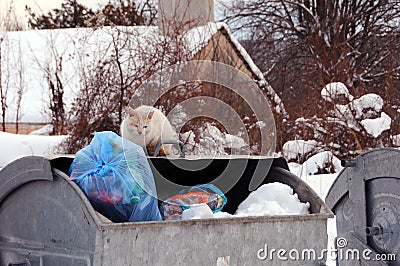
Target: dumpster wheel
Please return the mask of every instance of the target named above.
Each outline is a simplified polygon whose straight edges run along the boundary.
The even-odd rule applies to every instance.
[[[389,253],[399,254],[400,250],[400,232],[399,228],[400,222],[400,179],[390,178],[379,178],[368,181],[366,185],[367,199],[367,223],[366,234],[368,238],[368,245],[380,253],[391,254]]]
[[[337,265],[400,265],[400,150],[386,148],[371,151],[358,156],[355,160],[342,162],[344,168],[331,187],[326,198],[326,203],[336,215],[337,236],[336,247],[339,252],[342,248],[346,254],[346,250],[359,250],[359,260],[353,260],[346,258],[338,258]]]

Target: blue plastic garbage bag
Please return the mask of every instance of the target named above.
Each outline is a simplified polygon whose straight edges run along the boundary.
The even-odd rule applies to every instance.
[[[123,138],[114,133],[105,131],[96,133],[91,143],[76,154],[69,170],[69,175],[78,185],[84,192],[95,209],[113,222],[157,221],[162,219],[159,211],[155,184],[153,175],[143,150],[141,147]]]

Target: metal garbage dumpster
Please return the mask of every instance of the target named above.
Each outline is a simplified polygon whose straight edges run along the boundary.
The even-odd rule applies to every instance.
[[[208,219],[177,221],[122,223],[114,223],[95,211],[81,190],[66,174],[74,157],[65,157],[47,158],[31,156],[16,160],[0,171],[0,265],[172,265],[283,265],[320,265],[326,259],[319,255],[327,244],[327,219],[334,215],[313,190],[299,178],[288,171],[286,161],[269,158],[204,159],[200,160],[156,158],[149,158],[161,200],[176,189],[161,177],[166,175],[173,176],[170,181],[187,185],[196,184],[199,180],[217,182],[222,177],[230,178],[235,175],[240,175],[239,179],[226,194],[229,203],[223,211],[234,212],[240,202],[247,197],[250,192],[249,187],[271,182],[280,182],[291,186],[302,202],[309,202],[311,214],[281,216]]]
[[[337,265],[400,265],[400,150],[387,148],[368,151],[351,161],[341,161],[344,168],[333,184],[326,198],[326,202],[336,215],[337,233],[336,248],[338,252]]]

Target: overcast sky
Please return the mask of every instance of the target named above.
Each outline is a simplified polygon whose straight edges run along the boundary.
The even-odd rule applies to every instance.
[[[62,3],[66,2],[66,0],[0,0],[0,19],[4,17],[11,3],[14,7],[16,12],[15,12],[18,17],[18,20],[27,25],[27,17],[25,10],[25,6],[27,5],[32,8],[33,11],[38,14],[46,13],[50,10],[61,6]],[[97,7],[101,6],[107,3],[110,0],[78,0],[78,2],[84,5],[93,9],[97,9]],[[219,14],[221,10],[220,3],[224,2],[228,2],[231,0],[215,0],[215,9],[216,19],[220,18]]]
[[[25,5],[27,5],[31,7],[35,10],[40,10],[47,11],[51,9],[56,7],[60,7],[63,2],[65,2],[65,0],[0,0],[2,13],[5,11],[10,4],[12,2],[18,12],[26,13],[24,11]],[[81,1],[77,1],[84,5],[92,8],[105,3],[109,1],[105,0],[79,0]]]
[[[26,16],[25,7],[27,5],[32,8],[33,11],[37,13],[46,13],[50,10],[54,8],[61,7],[61,4],[65,2],[65,0],[0,0],[0,16],[3,17],[7,11],[11,3],[12,3],[15,9],[17,15],[20,21],[25,21],[27,20]],[[78,2],[86,6],[91,8],[95,8],[108,2],[108,0],[79,0]]]

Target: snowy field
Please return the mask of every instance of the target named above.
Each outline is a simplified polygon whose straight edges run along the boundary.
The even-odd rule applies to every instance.
[[[48,155],[56,153],[57,147],[65,137],[63,136],[53,136],[31,135],[19,135],[2,132],[0,132],[0,146],[2,151],[0,154],[0,168],[2,168],[9,163],[14,160],[24,156],[35,155]]]
[[[23,156],[36,155],[49,155],[57,153],[57,147],[66,136],[52,136],[30,135],[17,135],[8,133],[0,132],[0,145],[3,151],[0,155],[0,169],[12,161]],[[313,173],[319,167],[323,165],[325,160],[329,159],[332,160],[332,156],[329,152],[324,152],[312,157],[302,165],[291,163],[289,165],[292,172],[299,176],[313,188],[315,192],[319,194],[323,200],[325,199],[327,192],[338,174],[313,175],[309,175],[309,173]],[[333,246],[333,242],[336,235],[336,230],[334,220],[332,219],[328,223],[328,248]],[[328,265],[334,265],[334,261],[328,261]],[[340,165],[337,165],[337,171],[340,171]],[[333,160],[338,160],[334,156]]]

